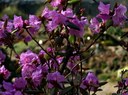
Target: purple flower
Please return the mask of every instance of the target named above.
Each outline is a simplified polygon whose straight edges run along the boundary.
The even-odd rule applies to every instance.
[[[14,88],[19,90],[24,89],[27,84],[27,81],[22,77],[18,78],[16,78],[13,84]]]
[[[36,66],[32,64],[27,64],[23,66],[22,71],[22,77],[27,78],[31,78],[32,74],[36,69]]]
[[[58,27],[58,25],[63,25],[64,24],[65,26],[67,19],[67,17],[62,14],[57,12],[58,11],[51,11],[46,7],[43,12],[42,15],[42,17],[46,18],[48,20],[48,24],[46,26],[48,31],[50,32],[54,30],[54,29]]]
[[[61,64],[63,60],[63,57],[57,57],[57,60],[59,64]]]
[[[100,24],[98,20],[96,19],[98,18],[92,18],[90,22],[90,26],[89,26],[92,32],[95,33],[99,33],[100,31]]]
[[[80,86],[82,89],[90,89],[90,87],[92,91],[94,91],[99,87],[99,83],[98,79],[95,75],[94,73],[90,72],[89,72],[85,78],[83,80]]]
[[[10,91],[14,89],[14,88],[12,84],[12,83],[4,81],[3,82],[3,87],[6,91]]]
[[[113,17],[112,18],[114,25],[122,25],[124,21],[125,21],[127,17],[125,15],[126,11],[127,13],[127,8],[121,4],[116,8],[115,8]]]
[[[3,21],[4,19],[4,21],[9,19],[8,15],[5,14],[2,18]]]
[[[77,17],[73,14],[73,10],[71,8],[67,8],[64,12],[62,9],[61,14],[62,14],[69,18],[72,18]]]
[[[32,80],[34,84],[34,86],[39,86],[40,85],[43,78],[42,70],[42,66],[38,66],[40,67],[37,67],[36,72],[35,70],[32,74]]]
[[[53,21],[49,21],[47,25],[45,26],[47,26],[47,30],[51,32],[52,31],[56,28],[57,28],[58,24],[54,23]]]
[[[41,22],[38,17],[37,17],[34,15],[29,15],[29,26],[32,28],[29,29],[32,34],[33,34],[39,30],[41,26]]]
[[[47,20],[50,16],[50,12],[51,12],[46,6],[42,12],[41,16],[47,18]]]
[[[60,5],[61,5],[62,0],[52,0],[50,4],[54,7],[56,7]]]
[[[84,17],[82,17],[81,20],[80,20],[76,18],[77,19],[72,19],[71,22],[77,26],[77,28],[78,26],[80,30],[75,30],[77,29],[70,28],[69,31],[70,34],[75,36],[78,37],[82,37],[84,34],[84,27],[87,23],[88,25],[88,22],[86,18]]]
[[[50,73],[47,75],[47,81],[49,82],[48,86],[49,84],[49,88],[56,87],[61,87],[62,89],[62,83],[66,81],[65,77],[62,75],[57,71],[56,72]]]
[[[4,79],[8,79],[11,73],[4,67],[4,64],[1,68],[0,66],[0,73],[3,77]]]
[[[17,28],[22,28],[23,26],[23,21],[21,16],[18,16],[14,15],[14,19],[13,22],[15,30]]]
[[[0,49],[0,65],[3,61],[4,63],[4,61],[6,57],[6,56]]]
[[[0,21],[0,29],[4,29],[4,21]]]
[[[98,8],[101,13],[99,14],[105,14],[109,15],[110,11],[110,4],[105,5],[105,4],[102,3],[104,2],[100,2],[99,6],[98,7]]]
[[[0,92],[0,95],[23,95],[21,92],[21,91],[16,90],[13,85],[12,83],[3,81],[3,88],[6,90],[1,92],[3,93]],[[18,82],[19,83],[15,85],[19,86],[22,85],[22,84]]]
[[[54,11],[50,12],[51,14],[50,13],[51,17],[49,17],[53,20],[49,21],[48,25],[47,23],[47,28],[50,32],[54,30],[56,28],[57,28],[58,25],[63,25],[64,24],[65,26],[67,19],[64,15],[63,15],[59,13],[55,12],[57,11]]]
[[[45,57],[43,56],[46,54],[44,50],[40,50],[38,57],[39,56]]]
[[[79,65],[76,65],[76,64],[72,62],[68,62],[67,67],[70,71],[74,73],[78,73],[79,67]]]
[[[121,94],[122,95],[128,95],[128,92],[126,91]]]
[[[103,22],[106,22],[109,18],[110,20],[110,16],[105,14],[99,14],[95,17],[102,19]]]
[[[0,45],[4,44],[8,44],[8,40],[10,40],[8,36],[10,35],[8,35],[9,33],[7,32],[12,32],[13,28],[13,23],[10,21],[7,22],[7,25],[3,25],[5,24],[5,21],[0,21]]]
[[[13,95],[13,93],[7,91],[5,92],[0,92],[0,95]]]
[[[4,31],[6,30],[8,32],[12,32],[13,28],[13,24],[12,21],[9,20],[7,23],[6,27],[4,27],[5,21],[0,21],[0,29]]]
[[[69,61],[67,65],[67,67],[70,71],[74,73],[78,73],[79,68],[79,64],[78,66],[77,62],[80,61],[80,56],[71,56]]]
[[[52,58],[47,64],[49,64],[50,67],[56,70],[57,69],[58,69],[63,59],[63,57],[59,57],[55,59],[58,61],[58,65]]]
[[[20,58],[20,64],[22,64],[22,65],[35,63],[38,64],[36,63],[40,63],[38,56],[38,55],[29,50],[27,52],[23,53],[21,53]]]
[[[11,33],[12,32],[14,28],[13,23],[12,21],[8,21],[6,29],[8,33],[9,31]]]
[[[106,4],[106,5],[101,2],[100,3],[98,7],[98,8],[100,12],[96,17],[102,19],[103,22],[106,22],[109,18],[110,20],[110,14],[109,16],[110,10],[110,4]]]
[[[125,86],[128,86],[128,78],[125,78],[124,80],[125,82],[124,81]]]
[[[20,92],[22,91],[16,91],[14,95],[24,95]]]

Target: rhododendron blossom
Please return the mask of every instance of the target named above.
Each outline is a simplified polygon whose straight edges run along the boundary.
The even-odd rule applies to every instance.
[[[41,21],[38,19],[40,18],[38,18],[34,15],[29,15],[29,23],[30,29],[29,27],[30,32],[34,34],[35,32],[39,32],[37,31],[39,30],[41,25]]]
[[[23,21],[21,16],[18,16],[14,15],[14,19],[13,22],[15,30],[17,28],[22,28],[23,26]]]
[[[52,6],[55,7],[59,6],[60,5],[62,0],[52,0],[51,3]]]
[[[46,0],[43,12],[38,16],[29,14],[27,19],[23,20],[24,17],[14,15],[14,19],[10,19],[7,15],[3,16],[0,20],[0,82],[0,95],[96,95],[102,85],[106,84],[108,82],[101,82],[96,76],[93,72],[96,71],[96,74],[102,73],[101,70],[102,68],[95,70],[95,66],[100,66],[100,65],[89,64],[98,59],[97,54],[110,49],[104,48],[104,44],[110,47],[111,43],[113,46],[119,46],[126,50],[123,52],[123,59],[121,56],[121,62],[125,63],[127,55],[126,51],[128,51],[127,32],[120,32],[122,27],[127,19],[126,13],[127,11],[127,7],[121,4],[115,3],[116,4],[112,7],[108,4],[94,0],[92,0],[96,2],[92,2],[99,4],[97,10],[99,12],[96,16],[91,18],[90,14],[85,17],[87,10],[81,7],[81,0]],[[120,79],[115,87],[117,87],[117,92],[112,93],[115,95],[117,94],[122,95],[128,95],[128,78],[123,75],[128,71],[122,69]],[[114,56],[114,62],[118,61],[115,54]],[[107,69],[113,69],[113,63],[112,66],[108,66]],[[105,73],[106,69],[106,65],[101,66],[101,67],[105,68]],[[116,68],[114,66],[114,70],[118,68],[120,66],[116,66]],[[90,66],[94,67],[90,71]],[[28,46],[32,44],[32,48]],[[115,53],[113,50],[109,52]],[[88,23],[88,16],[90,20]],[[100,49],[104,49],[101,52]],[[96,55],[93,57],[94,53]],[[112,40],[112,43],[109,42]],[[17,46],[21,46],[20,48]],[[21,53],[21,49],[23,50]],[[105,62],[101,62],[105,64]]]
[[[4,65],[3,64],[0,68],[0,75],[2,75],[4,79],[8,79],[10,77],[11,73],[11,72],[6,69]]]
[[[62,88],[62,83],[65,82],[66,82],[66,80],[63,75],[61,75],[57,70],[56,72],[50,73],[47,75],[48,86],[49,88],[56,87],[57,86]]]
[[[27,52],[23,53],[21,53],[20,58],[20,64],[24,65],[27,64],[34,64],[32,63],[39,64],[40,63],[39,59],[37,55],[38,54],[33,53],[32,51],[28,50]]]
[[[83,89],[89,89],[94,91],[98,88],[99,84],[98,78],[96,77],[94,73],[90,72],[89,72],[85,78],[83,80],[81,85],[79,86]]]
[[[100,31],[100,24],[98,20],[96,19],[98,18],[92,18],[90,22],[90,28],[93,33],[99,33]]]
[[[117,8],[115,8],[113,17],[112,18],[112,19],[114,23],[114,25],[122,25],[123,23],[123,21],[125,21],[127,17],[126,18],[125,14],[127,11],[127,9],[124,5],[120,4]]]

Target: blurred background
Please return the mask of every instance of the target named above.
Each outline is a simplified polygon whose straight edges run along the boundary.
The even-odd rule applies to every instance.
[[[8,16],[13,17],[14,14],[19,15],[23,15],[21,16],[25,17],[29,14],[39,14],[43,7],[44,3],[47,0],[0,0],[0,16],[3,16],[5,14],[10,15]],[[86,9],[86,14],[91,15],[92,15],[92,16],[97,14],[98,11],[97,8],[98,5],[93,2],[95,1],[91,0],[82,0],[82,3],[78,6],[81,7],[82,7]],[[127,5],[126,2],[127,4],[128,0],[96,0],[98,3],[98,1],[102,1],[106,3],[111,3],[111,5],[114,5],[115,2],[120,2]]]
[[[111,81],[111,84],[108,85],[109,87],[106,88],[106,93],[108,90],[107,88],[111,88],[113,86],[115,86],[115,83],[118,79],[119,74],[118,73],[120,69],[124,68],[128,68],[128,52],[122,48],[122,47],[117,44],[115,39],[109,35],[113,35],[116,38],[120,37],[123,33],[128,32],[127,24],[126,22],[125,28],[121,29],[120,28],[110,27],[107,31],[108,35],[107,35],[103,36],[96,44],[93,48],[92,46],[92,50],[94,50],[95,54],[86,62],[85,67],[88,67],[95,71],[99,78],[104,81]],[[5,14],[7,14],[12,20],[14,15],[22,15],[24,19],[28,18],[29,13],[30,14],[33,14],[40,15],[44,7],[44,4],[45,0],[0,0],[0,17],[1,17]],[[82,0],[82,3],[76,6],[79,7],[85,8],[85,13],[84,15],[88,17],[93,17],[97,15],[98,11],[97,7],[98,5],[92,0]],[[111,3],[112,7],[114,6],[115,2],[120,2],[127,6],[128,8],[128,0],[95,0],[98,1],[102,1],[105,3]],[[20,41],[19,43],[15,44],[16,51],[20,54],[22,50],[24,50],[29,47]],[[88,29],[86,29],[87,33],[86,33],[85,37],[87,44],[90,42],[90,38],[93,37],[91,33],[90,35],[90,30]],[[30,42],[29,45],[30,48],[35,49],[37,48],[38,50],[38,47],[35,48],[36,44],[34,42]],[[128,41],[128,37],[125,37],[124,40],[127,41]],[[76,14],[77,12],[79,8],[76,8]],[[37,39],[42,40],[42,38],[39,38]],[[112,91],[116,89],[114,88],[113,88]],[[100,95],[104,95],[106,94],[102,94]],[[107,93],[111,93],[112,92],[109,92]]]

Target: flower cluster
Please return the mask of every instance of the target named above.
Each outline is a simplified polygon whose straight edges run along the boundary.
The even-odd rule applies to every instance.
[[[80,86],[82,89],[87,89],[91,91],[97,91],[97,90],[99,86],[99,82],[98,78],[93,74],[95,73],[89,72],[85,78],[83,80]]]
[[[69,30],[69,32],[71,35],[75,35],[77,37],[82,37],[84,33],[84,26],[88,24],[88,22],[86,18],[87,17],[81,17],[79,20],[78,18],[73,12],[73,10],[69,8],[68,9],[64,11],[63,10],[60,12],[52,10],[54,11],[49,10],[47,7],[43,10],[42,15],[42,17],[46,18],[48,20],[48,24],[46,26],[48,31],[50,32],[57,28],[59,26],[57,25],[62,25],[66,26]],[[78,27],[80,28],[74,29],[71,27],[67,27],[71,24],[72,24]]]
[[[113,10],[110,10],[110,4],[105,4],[101,2],[100,3],[98,7],[98,8],[100,12],[97,16],[92,19],[91,19],[90,23],[90,27],[93,33],[99,33],[100,32],[100,28],[102,24],[103,24],[109,20],[112,20],[113,25],[115,26],[119,26],[123,25],[124,21],[126,21],[127,18],[125,14],[126,14],[127,10],[127,8],[123,5],[121,4],[117,6],[115,6]],[[97,20],[100,19],[103,21],[101,23]]]
[[[79,0],[74,0],[73,2],[69,2],[69,0],[48,0],[52,8],[45,7],[40,16],[38,17],[34,15],[29,15],[28,19],[24,20],[21,16],[16,16],[15,14],[13,20],[10,20],[8,16],[5,15],[0,21],[0,45],[5,47],[6,46],[13,50],[15,54],[17,54],[17,58],[12,58],[4,54],[0,49],[0,79],[1,77],[0,86],[0,95],[27,95],[34,94],[39,95],[43,93],[43,95],[47,95],[52,92],[55,95],[79,95],[84,93],[81,90],[86,92],[89,95],[91,90],[95,95],[101,85],[99,80],[93,72],[85,72],[87,68],[83,66],[83,62],[84,64],[92,54],[91,53],[83,54],[83,52],[87,52],[91,47],[91,46],[95,44],[98,39],[103,34],[101,34],[89,45],[85,48],[84,36],[85,32],[85,26],[89,26],[90,30],[94,33],[102,33],[107,30],[111,26],[122,26],[127,18],[125,14],[127,9],[124,5],[120,4],[114,6],[112,10],[110,10],[110,4],[105,4],[102,2],[100,2],[98,7],[99,13],[96,17],[92,18],[89,23],[87,18],[80,11],[80,14],[75,13],[73,9],[76,3],[81,1]],[[26,43],[32,40],[37,44],[39,48],[41,48],[40,52],[36,50],[36,53],[30,49],[19,54],[15,51],[14,47],[14,43],[16,43],[16,39],[22,40]],[[43,27],[48,38],[43,44],[47,43],[44,49],[43,45],[38,42],[33,36],[40,30],[41,26]],[[118,86],[120,90],[121,89],[127,88],[128,84],[128,80],[127,78],[121,81]],[[127,90],[123,90],[122,95],[127,95]],[[69,8],[67,4],[72,4],[73,8]],[[11,65],[6,62],[12,62]],[[85,56],[89,54],[89,57]],[[108,24],[109,20],[111,23]],[[11,67],[14,66],[14,69]],[[82,76],[87,75],[84,77]],[[13,61],[10,60],[13,59]]]

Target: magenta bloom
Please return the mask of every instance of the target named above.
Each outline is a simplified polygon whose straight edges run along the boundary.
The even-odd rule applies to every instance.
[[[59,57],[55,59],[58,61],[58,65],[52,58],[49,62],[50,63],[47,63],[50,67],[56,70],[57,70],[62,62],[63,58],[64,57]]]
[[[46,6],[42,12],[41,16],[47,18],[47,19],[51,16],[49,15],[51,11],[50,11]]]
[[[24,89],[27,84],[27,81],[22,77],[18,78],[16,78],[14,83],[13,84],[14,88],[18,90]]]
[[[27,78],[31,78],[32,74],[36,69],[36,66],[32,64],[27,64],[23,66],[22,71],[22,77]]]
[[[91,18],[90,25],[91,26],[89,26],[92,32],[95,33],[99,33],[100,31],[100,24],[98,20],[96,19],[98,18],[93,18],[92,20]]]
[[[110,4],[106,4],[106,5],[101,2],[100,3],[98,7],[98,8],[100,12],[96,17],[100,18],[100,20],[101,18],[103,22],[108,21],[106,20],[110,19],[109,12],[110,14]]]
[[[4,79],[8,79],[11,73],[4,67],[4,64],[1,68],[0,66],[0,75],[2,75]]]
[[[3,88],[7,91],[13,90],[14,89],[12,83],[11,83],[4,81],[3,82]]]
[[[52,20],[48,22],[47,27],[47,28],[50,32],[57,28],[58,25],[63,25],[64,24],[65,26],[67,19],[64,15],[63,15],[59,13],[55,12],[57,11],[52,11],[52,13],[51,11],[49,15],[52,15],[48,18],[51,19],[52,19]]]
[[[6,29],[8,33],[9,31],[11,33],[13,30],[14,29],[13,22],[9,21],[8,21]]]
[[[82,17],[81,20],[77,19],[77,18],[70,21],[74,24],[78,27],[79,27],[80,30],[75,30],[77,29],[70,28],[69,31],[70,34],[75,36],[78,37],[82,37],[84,34],[84,26],[88,24],[88,22],[86,18]]]
[[[16,91],[14,95],[24,95],[20,92],[22,91]]]
[[[3,81],[3,88],[7,91],[4,92],[3,90],[2,93],[0,91],[0,95],[23,95],[21,92],[21,91],[16,90],[13,85],[12,83],[7,82]],[[19,85],[18,83],[17,85]]]
[[[124,21],[125,21],[127,17],[125,15],[126,11],[127,13],[127,8],[121,4],[116,8],[115,9],[114,14],[112,18],[114,25],[122,25]]]
[[[47,81],[49,82],[48,86],[50,87],[48,88],[57,87],[61,87],[61,89],[63,85],[61,84],[66,81],[65,77],[62,75],[57,71],[56,72],[50,73],[47,75]]]
[[[29,26],[32,28],[29,29],[31,33],[35,33],[36,32],[40,29],[41,23],[41,22],[38,17],[37,17],[34,15],[29,15]]]
[[[40,85],[43,78],[43,76],[42,67],[40,65],[38,68],[37,66],[36,72],[35,70],[32,74],[32,79],[34,86],[39,86]]]
[[[60,5],[61,5],[61,1],[63,0],[52,0],[50,4],[54,7],[56,7]]]
[[[13,19],[14,28],[22,28],[23,26],[23,21],[21,16],[18,16],[14,15],[14,21]]]
[[[0,21],[0,38],[3,38],[7,36],[6,33],[7,32],[12,32],[13,28],[13,23],[10,21],[9,20],[6,27],[4,27],[4,23],[6,23],[4,21]]]
[[[45,26],[47,26],[47,30],[50,32],[57,28],[59,25],[63,25],[64,24],[65,26],[67,19],[67,17],[63,15],[62,14],[57,12],[58,11],[51,11],[46,7],[43,11],[41,16],[47,19],[48,20],[48,24]]]
[[[126,78],[124,79],[125,83],[125,86],[128,86],[128,78]]]
[[[99,87],[99,83],[98,79],[95,75],[94,73],[90,72],[89,72],[85,78],[85,80],[84,78],[80,86],[82,89],[90,89],[90,87],[92,91],[94,91]]]
[[[110,9],[110,4],[106,4],[106,5],[102,3],[104,2],[100,2],[99,6],[98,7],[98,8],[101,13],[99,14],[105,14],[109,15]]]
[[[3,21],[4,19],[4,21],[9,19],[8,15],[5,14],[2,18]]]
[[[6,56],[0,49],[0,65],[3,61],[4,63],[4,61],[6,57]]]
[[[72,18],[77,17],[73,14],[73,10],[71,8],[67,8],[64,12],[62,9],[61,14],[62,14],[69,18]]]
[[[21,53],[20,58],[20,64],[22,64],[22,65],[35,63],[36,64],[40,63],[39,60],[38,55],[29,50],[27,52],[23,53]]]
[[[121,94],[122,95],[128,95],[128,92],[126,91]]]

